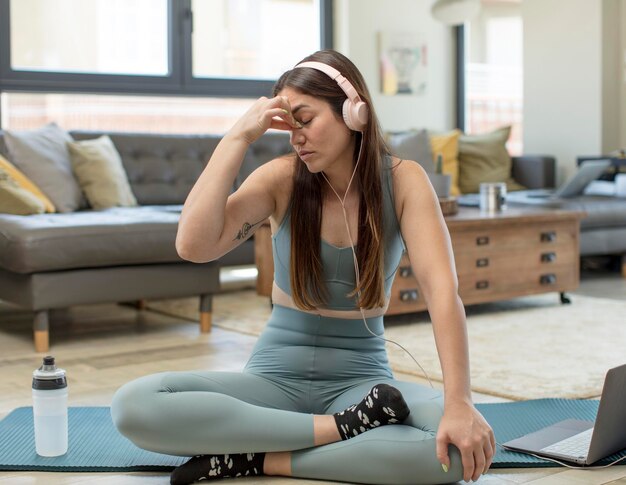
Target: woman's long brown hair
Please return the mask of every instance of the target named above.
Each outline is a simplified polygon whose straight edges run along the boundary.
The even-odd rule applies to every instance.
[[[347,296],[353,297],[360,292],[359,307],[366,309],[385,306],[384,273],[382,161],[389,152],[372,105],[371,98],[362,75],[349,59],[336,51],[322,50],[311,55],[300,61],[318,61],[332,66],[351,82],[361,98],[369,106],[369,119],[363,133],[351,132],[356,139],[354,157],[355,164],[359,153],[359,143],[363,144],[361,158],[354,182],[360,189],[357,254],[360,276],[360,286]],[[290,278],[293,300],[299,308],[310,310],[325,304],[328,296],[327,289],[324,283],[321,256],[321,232],[323,193],[327,188],[321,174],[311,173],[296,153],[297,160],[290,203],[291,209],[291,237]],[[299,68],[288,71],[282,75],[274,86],[273,94],[277,95],[284,87],[327,101],[337,116],[342,120],[342,106],[347,97],[335,81],[320,71],[310,68]]]

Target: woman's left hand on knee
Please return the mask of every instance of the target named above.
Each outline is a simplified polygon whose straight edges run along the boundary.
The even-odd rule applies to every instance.
[[[442,419],[440,423],[436,438],[437,446],[437,457],[444,466],[444,471],[450,467],[450,460],[448,454],[448,447],[451,443],[460,450],[463,468],[463,480],[468,481],[476,481],[482,474],[486,473],[491,465],[496,448],[495,437],[492,429],[483,417],[469,401],[461,400],[462,401],[446,402]]]

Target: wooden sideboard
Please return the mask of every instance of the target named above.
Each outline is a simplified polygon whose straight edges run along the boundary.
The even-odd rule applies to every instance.
[[[459,283],[459,293],[465,305],[507,299],[520,296],[548,292],[562,292],[574,290],[579,285],[579,228],[584,212],[511,207],[498,214],[485,214],[474,208],[461,208],[457,214],[444,217],[451,237]],[[402,259],[391,290],[391,300],[387,315],[424,311],[426,307],[406,254]],[[258,271],[257,294],[270,296],[273,277],[273,265],[269,222],[255,232],[255,254]]]

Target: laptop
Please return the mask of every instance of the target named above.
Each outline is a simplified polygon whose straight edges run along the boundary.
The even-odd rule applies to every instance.
[[[626,389],[626,364],[609,370],[606,375],[601,398],[595,423],[591,421],[569,420],[562,421],[538,431],[504,443],[503,447],[509,450],[529,453],[554,459],[573,462],[582,465],[589,465],[626,447]]]
[[[576,173],[571,176],[568,180],[557,189],[546,189],[526,190],[511,192],[507,195],[507,200],[512,202],[527,203],[541,203],[547,201],[553,201],[557,199],[564,199],[576,197],[583,194],[585,187],[594,180],[596,180],[611,164],[611,159],[603,159],[583,162]]]

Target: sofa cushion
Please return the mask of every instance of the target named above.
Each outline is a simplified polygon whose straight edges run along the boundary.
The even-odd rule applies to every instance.
[[[424,130],[412,130],[404,132],[394,133],[390,133],[386,135],[387,141],[393,155],[402,159],[412,160],[417,162],[424,168],[426,172],[430,173],[434,172],[433,154],[431,148],[428,132]]]
[[[485,134],[462,135],[459,139],[459,187],[462,193],[475,193],[479,192],[480,183],[487,182],[506,182],[508,191],[519,190],[524,188],[513,180],[511,176],[512,162],[505,145],[510,135],[511,127],[507,126]]]
[[[616,197],[609,197],[585,195],[577,198],[577,202],[581,208],[587,213],[587,217],[581,220],[581,229],[617,227],[622,227],[626,226],[626,204],[624,200]]]
[[[626,226],[626,204],[623,199],[616,197],[584,195],[572,198],[560,199],[547,199],[543,201],[536,201],[532,205],[536,207],[539,206],[544,208],[569,210],[586,212],[587,215],[581,220],[581,231],[600,229],[618,228]],[[513,202],[512,205],[525,205]]]
[[[91,207],[97,210],[118,206],[123,207],[136,206],[137,202],[132,192],[123,166],[119,155],[110,138],[105,135],[98,138],[68,143],[74,173]]]
[[[39,214],[45,212],[45,207],[42,201],[35,196],[30,192],[21,187],[6,170],[0,167],[0,213],[20,215],[24,215]]]
[[[46,212],[52,213],[56,211],[55,207],[49,199],[31,180],[12,164],[10,162],[0,155],[0,170],[5,172],[9,176],[17,183],[19,187],[29,192],[43,203]]]
[[[68,214],[42,214],[26,217],[0,214],[0,267],[13,272],[24,273],[121,265],[182,262],[175,249],[175,239],[181,206],[145,206],[129,208],[113,208],[100,211],[81,211]]]
[[[79,185],[74,176],[72,171],[69,152],[66,143],[72,141],[71,136],[56,124],[51,123],[39,129],[30,131],[19,131],[5,130],[4,137],[13,163],[31,179],[50,199],[59,212],[71,212],[88,206]]]

